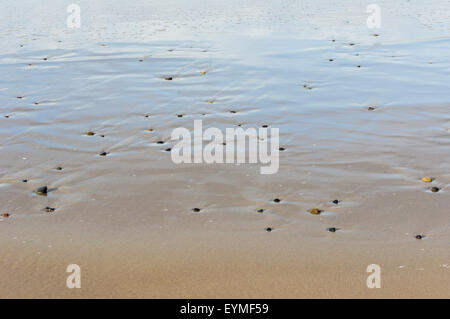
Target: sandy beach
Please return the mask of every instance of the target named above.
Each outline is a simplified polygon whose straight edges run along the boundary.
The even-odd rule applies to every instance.
[[[288,0],[217,1],[181,0],[76,1],[81,9],[81,28],[67,27],[68,7],[73,1],[4,0],[0,14],[0,228],[0,298],[450,298],[450,14],[447,1],[375,1],[381,9],[381,28],[368,28],[366,7],[374,1]],[[202,120],[204,128],[279,128],[279,171],[275,174],[260,174],[260,164],[175,164],[171,159],[173,129],[182,127],[193,130],[194,120]],[[81,269],[81,289],[69,289],[66,284],[68,264],[78,264]],[[369,289],[366,283],[370,263],[381,267],[381,288]],[[38,195],[35,190],[46,185],[49,193]]]

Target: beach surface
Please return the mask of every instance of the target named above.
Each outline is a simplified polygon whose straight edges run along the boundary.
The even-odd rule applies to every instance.
[[[374,1],[289,0],[219,1],[180,0],[76,1],[81,9],[81,28],[66,26],[68,1],[4,0],[0,14],[0,291],[0,298],[450,298],[450,16],[448,1],[376,1],[381,9],[381,28],[368,29],[366,8]],[[170,133],[178,126],[193,130],[194,120],[202,120],[204,128],[280,128],[279,172],[262,176],[259,164],[174,164],[168,149],[174,146]],[[81,269],[81,290],[66,287],[68,264],[78,264]],[[381,266],[381,288],[367,288],[367,269],[372,263]],[[45,197],[33,192],[41,186],[49,187]],[[433,178],[430,184],[421,180],[426,176]],[[309,213],[316,207],[322,214]]]

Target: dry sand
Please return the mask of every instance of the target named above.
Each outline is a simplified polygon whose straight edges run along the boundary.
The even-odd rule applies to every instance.
[[[266,298],[409,298],[450,297],[450,172],[450,61],[449,14],[447,1],[377,1],[382,10],[382,29],[367,29],[365,1],[257,1],[125,1],[77,1],[82,10],[82,29],[72,30],[65,27],[67,1],[6,1],[1,11],[0,46],[0,212],[11,216],[0,218],[0,297],[85,298],[89,297],[142,298]],[[192,128],[194,119],[202,119],[205,127],[260,127],[263,123],[280,129],[280,171],[275,175],[260,175],[259,164],[174,165],[165,149],[174,145],[169,138],[174,127]],[[67,264],[79,264],[82,271],[82,289],[66,288]],[[367,289],[368,264],[381,265],[382,288]],[[43,184],[52,190],[45,198],[32,192]],[[308,210],[316,207],[325,211],[319,216],[308,214]],[[425,175],[435,178],[431,184],[420,181]],[[427,190],[430,185],[441,188],[437,194]],[[43,211],[47,206],[57,209],[51,213]],[[328,227],[339,228],[336,233],[327,232]],[[202,208],[198,214],[191,211],[195,207]]]

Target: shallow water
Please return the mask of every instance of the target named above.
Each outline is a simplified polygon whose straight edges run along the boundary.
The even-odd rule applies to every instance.
[[[382,29],[368,29],[365,22],[367,2],[349,1],[331,5],[329,1],[208,1],[171,1],[112,1],[104,2],[78,1],[82,11],[82,29],[71,30],[65,26],[67,4],[63,1],[7,1],[1,14],[0,92],[0,211],[12,213],[0,223],[2,245],[28,249],[55,256],[46,246],[60,247],[59,254],[81,256],[86,248],[94,255],[102,249],[128,249],[144,245],[153,252],[163,250],[166,245],[179,250],[189,238],[197,245],[211,239],[210,246],[233,250],[234,245],[251,245],[265,234],[264,227],[274,227],[275,243],[295,250],[294,256],[313,253],[314,247],[341,251],[357,264],[363,262],[349,252],[368,249],[395,264],[397,253],[409,261],[423,246],[435,251],[428,271],[450,260],[447,248],[450,226],[448,217],[450,176],[448,159],[450,155],[450,46],[448,1],[414,1],[378,1],[382,11]],[[204,127],[260,127],[265,124],[280,129],[280,145],[287,150],[280,153],[280,170],[276,175],[260,176],[259,165],[174,165],[165,149],[174,145],[169,138],[174,127],[193,128],[193,120],[202,118]],[[442,190],[434,195],[420,179],[428,174]],[[32,190],[46,184],[53,190],[45,197],[35,195]],[[329,226],[338,226],[337,241],[329,245]],[[315,217],[307,211],[317,206],[325,212]],[[413,236],[423,233],[427,236],[420,246]],[[47,205],[57,209],[51,215],[42,211]],[[198,217],[190,210],[196,206],[202,209]],[[282,198],[281,204],[270,202],[274,198]],[[335,199],[342,200],[337,206],[329,202]],[[299,237],[306,246],[297,247]],[[141,251],[141,259],[151,253]]]

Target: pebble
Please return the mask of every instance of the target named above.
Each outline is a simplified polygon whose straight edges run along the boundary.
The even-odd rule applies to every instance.
[[[329,227],[331,228],[327,228],[327,231],[331,232],[335,232],[338,230],[334,227]]]
[[[281,201],[281,199],[277,198],[273,199],[273,202],[278,203],[282,202]]]
[[[93,136],[96,134],[94,132],[90,131],[89,131],[85,134],[89,136]]]
[[[424,177],[422,179],[423,182],[429,183],[433,181],[433,178],[428,176]]]
[[[329,59],[330,62],[333,62],[335,60],[333,59]]]
[[[423,235],[416,235],[415,238],[419,240],[423,239],[425,236]]]
[[[10,217],[10,214],[8,213],[2,213],[2,215],[1,216],[6,218]]]
[[[164,79],[168,81],[174,80],[173,79],[173,77],[165,77]]]
[[[201,74],[204,75],[206,74],[206,71],[202,71]]]
[[[47,206],[44,210],[49,213],[51,213],[55,211],[57,209]]]
[[[202,210],[199,208],[193,208],[192,211],[195,212],[199,212]]]
[[[268,128],[269,125],[262,125],[262,128]]]
[[[177,117],[181,118],[182,116],[183,118],[183,114],[178,114]]]
[[[55,169],[59,171],[62,171],[63,169],[63,167],[56,167]]]
[[[152,132],[153,130],[154,129],[151,128],[147,129],[147,131]]]
[[[164,144],[164,141],[158,141],[155,143],[160,144]]]
[[[208,103],[212,103],[211,104],[215,102],[215,100],[208,100]]]
[[[285,151],[285,148],[281,147],[280,146],[279,151]]]
[[[170,152],[171,150],[171,148],[167,148],[166,150],[165,148],[165,151]]]
[[[308,211],[312,214],[317,215],[318,215],[323,212],[322,210],[315,208]]]
[[[274,228],[268,227],[265,229],[267,232],[271,232],[273,229]]]
[[[23,179],[22,181],[23,183],[27,183],[29,181],[27,179]]]
[[[103,156],[105,156],[109,154],[107,152],[103,152],[98,155]]]
[[[436,193],[440,191],[440,188],[436,187],[432,187],[431,186],[430,191]]]
[[[369,107],[368,108],[369,111],[373,111],[377,108],[371,106]]]
[[[259,213],[263,213],[264,211],[264,209],[258,209],[257,212]]]
[[[339,204],[340,200],[336,199],[331,202],[334,204]]]
[[[42,196],[46,196],[48,192],[48,188],[47,186],[43,186],[38,188],[35,190],[35,193]]]

